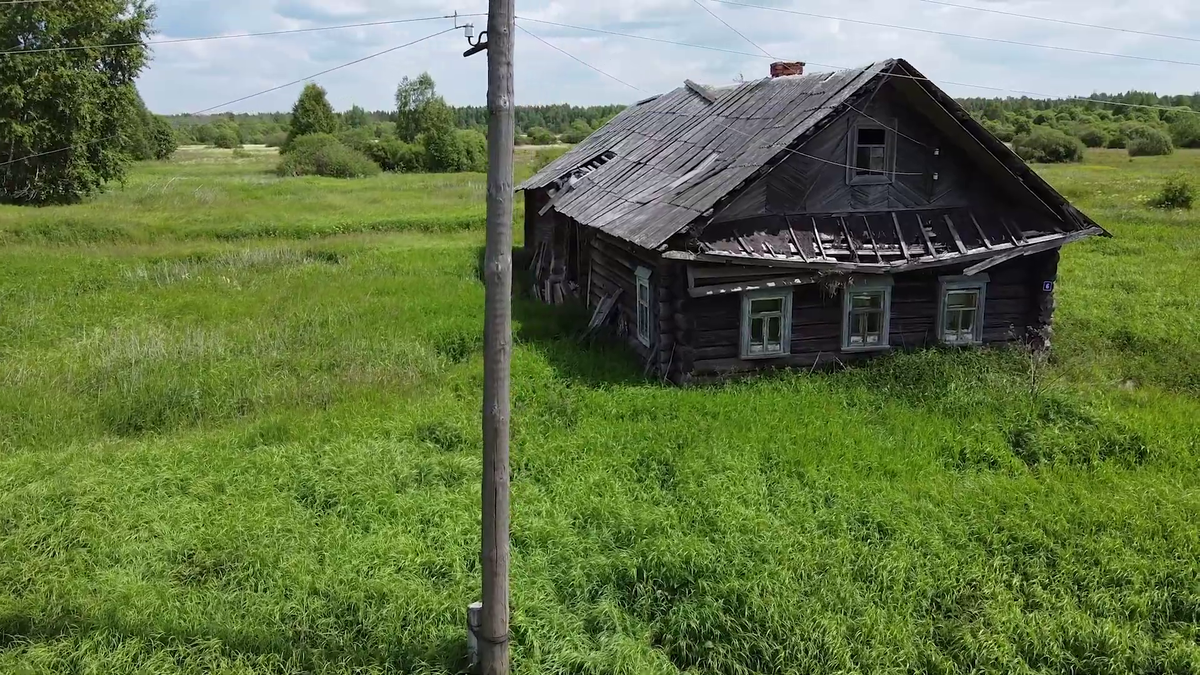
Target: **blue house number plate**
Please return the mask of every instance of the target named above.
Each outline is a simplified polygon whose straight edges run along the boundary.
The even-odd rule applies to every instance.
[[[1043,291],[1048,293],[1054,291],[1055,282],[1051,281],[1043,281]]]

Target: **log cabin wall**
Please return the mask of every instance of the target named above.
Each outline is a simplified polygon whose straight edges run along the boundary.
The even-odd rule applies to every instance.
[[[730,374],[786,367],[811,368],[863,360],[880,352],[843,352],[842,347],[843,298],[841,289],[831,295],[823,283],[793,286],[790,354],[774,358],[750,360],[740,359],[741,293],[695,298],[683,291],[676,315],[676,346],[679,372],[670,376],[678,384],[714,380]],[[1047,334],[1053,307],[1053,293],[1044,291],[1044,282],[1053,281],[1057,271],[1058,251],[1017,259],[989,269],[984,306],[983,340],[986,345],[1022,341],[1032,332],[1042,331]],[[937,324],[939,320],[939,277],[961,274],[962,267],[948,267],[895,275],[892,291],[889,345],[894,349],[913,349],[938,345]],[[747,268],[747,279],[761,278],[761,268]],[[738,279],[726,276],[720,281],[727,284]]]

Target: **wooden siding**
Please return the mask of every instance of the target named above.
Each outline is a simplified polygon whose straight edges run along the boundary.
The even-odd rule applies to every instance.
[[[901,97],[894,87],[885,84],[866,105],[847,113],[811,138],[802,148],[806,156],[794,154],[778,164],[761,180],[747,188],[715,217],[715,222],[772,214],[788,214],[970,207],[982,212],[1001,208],[1017,217],[1048,219],[1031,193],[1019,202],[998,194],[995,181],[978,167],[967,154]],[[880,126],[875,120],[900,132],[888,132],[893,149],[891,167],[896,173],[889,183],[852,185],[842,164],[851,163],[851,134],[856,125]],[[808,156],[816,156],[829,161],[821,161]]]
[[[842,324],[843,298],[840,291],[831,295],[823,283],[794,286],[793,295],[791,354],[774,359],[748,360],[740,359],[741,294],[687,299],[679,303],[681,311],[677,312],[677,351],[681,356],[682,381],[704,381],[729,374],[784,367],[812,368],[869,358],[873,353],[847,353],[842,351]],[[1029,329],[1037,330],[1049,315],[1042,282],[1052,280],[1057,266],[1057,251],[1012,261],[991,269],[985,302],[983,338],[987,345],[1025,340]],[[938,344],[939,277],[959,274],[961,269],[945,268],[896,275],[892,292],[890,344],[894,349],[914,349]],[[747,280],[760,270],[748,270]]]

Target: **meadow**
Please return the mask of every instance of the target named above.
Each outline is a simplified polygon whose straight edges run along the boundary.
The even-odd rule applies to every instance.
[[[1064,252],[1053,357],[1043,364],[1016,350],[902,353],[841,372],[780,374],[759,380],[684,390],[649,381],[620,347],[580,344],[581,313],[520,298],[515,303],[512,586],[515,673],[1200,673],[1200,299],[1194,277],[1200,257],[1200,213],[1155,211],[1144,203],[1170,171],[1200,172],[1200,151],[1130,161],[1121,151],[1090,151],[1083,165],[1037,167],[1045,177],[1116,236],[1074,244]],[[0,673],[453,673],[465,669],[465,606],[478,595],[483,176],[388,175],[355,181],[276,178],[269,153],[185,150],[169,162],[140,164],[126,182],[87,204],[39,209],[0,207]]]

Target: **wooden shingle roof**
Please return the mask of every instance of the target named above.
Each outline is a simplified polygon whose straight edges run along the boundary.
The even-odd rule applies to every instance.
[[[836,108],[895,62],[886,60],[860,69],[761,80],[724,88],[706,88],[707,96],[693,83],[631,106],[591,136],[517,188],[525,190],[555,186],[553,209],[582,223],[646,248],[656,248],[714,205],[804,133],[834,114]],[[599,164],[583,173],[578,169]]]

